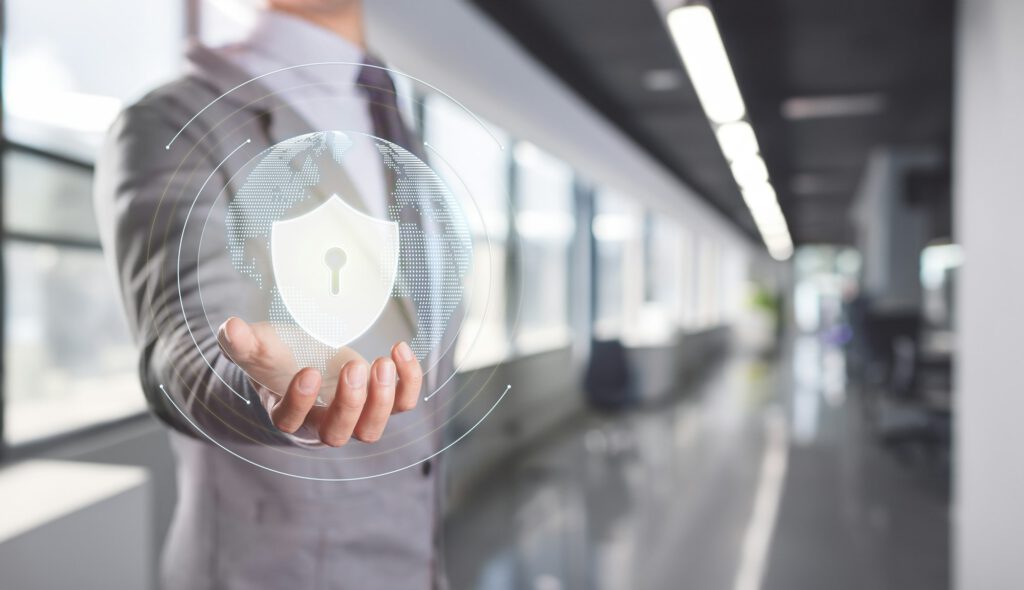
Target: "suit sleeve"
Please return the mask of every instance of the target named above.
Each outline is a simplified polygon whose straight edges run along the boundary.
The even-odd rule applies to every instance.
[[[227,203],[200,191],[204,184],[221,189],[228,179],[218,168],[222,157],[223,144],[211,145],[204,150],[201,141],[189,146],[190,137],[183,137],[169,150],[164,147],[178,129],[173,104],[146,104],[129,107],[110,128],[96,168],[95,199],[104,250],[113,264],[129,324],[140,350],[139,370],[143,389],[153,413],[171,427],[194,437],[202,437],[197,428],[216,440],[289,445],[297,443],[274,428],[259,394],[243,371],[221,352],[208,319],[231,305],[232,295],[238,291],[241,278],[232,268],[225,247],[199,250],[185,225],[206,222],[206,236],[222,240]],[[204,277],[201,295],[198,281],[201,269]]]

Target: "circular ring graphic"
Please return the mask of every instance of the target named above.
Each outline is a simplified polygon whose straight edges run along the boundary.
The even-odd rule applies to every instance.
[[[214,396],[207,400],[196,394],[197,385],[181,367],[171,367],[186,396],[188,406],[161,382],[158,389],[182,417],[206,439],[237,458],[271,473],[307,480],[334,481],[352,481],[369,479],[409,469],[439,455],[461,441],[489,416],[512,389],[507,383],[502,389],[491,384],[498,367],[493,365],[454,389],[456,375],[465,365],[472,354],[456,358],[456,342],[469,341],[468,350],[472,351],[484,332],[483,324],[468,328],[467,318],[473,313],[486,315],[492,312],[494,282],[499,278],[493,270],[502,262],[494,259],[505,256],[504,251],[496,254],[491,233],[482,208],[474,196],[473,189],[451,163],[434,145],[424,142],[421,147],[446,168],[446,190],[463,198],[458,205],[472,210],[479,219],[472,247],[483,252],[471,253],[473,264],[481,260],[486,261],[486,286],[482,302],[470,298],[463,308],[454,335],[435,351],[423,346],[417,348],[417,357],[432,360],[425,372],[431,376],[431,386],[421,394],[422,406],[446,388],[455,390],[445,393],[415,420],[401,426],[389,424],[386,434],[409,432],[410,438],[391,448],[352,456],[333,456],[318,449],[311,450],[306,447],[268,444],[249,435],[254,427],[268,431],[267,424],[257,424],[251,416],[239,411],[237,403]],[[206,244],[207,227],[225,207],[215,203],[223,198],[229,202],[234,198],[229,189],[246,166],[234,166],[240,156],[249,164],[273,148],[302,135],[285,138],[253,154],[246,154],[247,148],[254,147],[253,137],[247,137],[227,152],[206,176],[184,214],[176,250],[175,271],[177,298],[188,337],[205,366],[206,373],[217,380],[224,395],[236,398],[248,407],[252,405],[253,387],[237,387],[238,381],[221,374],[217,367],[226,365],[206,356],[216,350],[210,345],[208,332],[217,332],[207,310],[199,277],[204,264],[200,257]],[[181,127],[164,147],[169,152],[174,144],[183,140],[189,126],[200,126],[202,131],[171,175],[156,209],[167,207],[175,213],[182,207],[181,199],[172,199],[175,185],[188,170],[186,161],[197,154],[209,158],[230,134],[220,135],[218,128],[240,113],[240,108],[217,120],[207,121],[205,117],[213,114],[215,104],[244,89],[251,89],[262,80],[279,73],[304,68],[333,67],[377,67],[351,62],[319,62],[279,69],[238,84],[200,109]],[[321,473],[326,468],[316,468],[317,474],[300,473],[275,465],[259,455],[267,454],[277,459],[291,457],[317,464],[355,462],[404,453],[405,460],[357,474],[327,475]],[[434,96],[443,97],[478,125],[503,153],[504,147],[495,135],[479,118],[460,103],[442,91],[420,80],[386,68],[378,68],[427,90]],[[203,336],[197,338],[183,292],[183,274],[186,282],[193,281],[199,297],[199,306],[204,319]],[[195,411],[206,411],[234,433],[226,439],[220,441],[195,416]],[[510,303],[508,338],[515,333],[520,304],[518,300]],[[157,218],[155,214],[146,251],[152,256],[154,240],[159,240]],[[461,427],[463,432],[453,432],[449,442],[424,445],[425,441],[436,441],[444,430]],[[204,201],[201,207],[196,206],[210,187],[216,188],[221,180],[223,185],[210,203]],[[190,224],[200,227],[198,240],[187,240]],[[175,224],[169,222],[162,239],[165,249]],[[449,358],[450,373],[438,374],[443,358]],[[514,232],[512,240],[505,239],[504,248],[520,248]],[[278,99],[277,92],[268,92],[257,98],[264,100]],[[473,416],[469,406],[481,403],[485,409]],[[160,328],[166,318],[156,317],[155,310],[151,320]],[[359,132],[340,130],[348,138],[359,137]],[[234,172],[228,174],[225,164],[233,160]],[[193,219],[194,213],[205,213],[198,224]],[[365,133],[367,139],[383,142],[388,141]],[[486,394],[497,395],[492,403],[487,404]],[[418,101],[416,105],[425,110],[425,101]],[[237,444],[236,435],[241,435],[242,442]],[[259,452],[247,452],[253,448],[260,448]],[[278,103],[270,111],[282,108]],[[450,184],[457,182],[457,192]],[[224,220],[217,218],[215,222],[220,225]],[[306,134],[326,132],[313,130]],[[194,247],[195,261],[190,257]],[[523,289],[512,289],[518,295]],[[325,133],[340,133],[333,129]],[[218,412],[215,405],[226,411]],[[194,168],[188,178],[195,176]],[[512,279],[522,281],[520,275]],[[431,171],[440,181],[441,176]],[[216,178],[218,183],[210,184]]]

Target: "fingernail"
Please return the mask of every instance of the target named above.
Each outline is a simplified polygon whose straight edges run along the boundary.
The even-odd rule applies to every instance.
[[[376,369],[376,374],[377,380],[381,385],[390,386],[395,382],[395,378],[396,368],[393,362],[389,360],[386,360],[379,363]]]
[[[365,384],[367,376],[367,366],[363,363],[360,362],[355,364],[347,369],[346,372],[345,379],[347,384],[352,387],[361,387]]]
[[[398,348],[398,353],[400,357],[403,361],[411,361],[415,358],[413,353],[411,349],[405,341],[399,343]]]
[[[306,371],[299,379],[298,387],[300,392],[306,394],[311,394],[317,391],[319,381],[319,377],[316,371]]]

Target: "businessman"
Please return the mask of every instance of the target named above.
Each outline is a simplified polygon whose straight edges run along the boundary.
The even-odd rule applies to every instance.
[[[367,342],[339,352],[323,372],[299,365],[271,323],[241,320],[236,309],[255,289],[231,266],[225,235],[227,201],[210,192],[214,184],[230,195],[250,158],[275,143],[313,131],[339,129],[371,134],[417,151],[417,141],[399,116],[392,80],[367,50],[360,0],[270,0],[251,33],[239,44],[214,49],[196,45],[188,51],[188,72],[129,107],[112,126],[97,166],[95,197],[104,247],[115,267],[127,315],[141,352],[140,375],[152,411],[167,424],[178,464],[178,504],[162,558],[161,579],[166,589],[277,588],[427,589],[443,585],[437,541],[438,468],[428,458],[437,447],[437,417],[426,414],[417,399],[451,369],[442,358],[420,363],[408,346],[416,327],[393,299],[378,320],[394,338],[387,342]],[[389,174],[371,161],[353,175],[351,165],[323,175],[318,199],[341,186],[363,195],[368,215],[387,210]],[[279,69],[317,62],[353,62],[364,67]],[[186,227],[195,219],[206,220],[201,238]],[[354,351],[383,351],[371,362]],[[318,395],[331,400],[328,406],[314,404]]]

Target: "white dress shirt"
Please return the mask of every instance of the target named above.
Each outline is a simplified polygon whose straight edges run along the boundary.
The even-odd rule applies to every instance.
[[[289,14],[272,10],[263,10],[242,42],[221,48],[222,54],[233,63],[259,80],[262,85],[284,97],[290,106],[316,130],[351,132],[375,135],[366,97],[356,84],[364,54],[361,49],[334,32]],[[368,213],[382,219],[386,218],[387,199],[382,161],[379,154],[366,142],[357,141],[344,158],[344,165],[361,196]],[[326,62],[348,62],[351,66],[323,66],[309,65]]]

